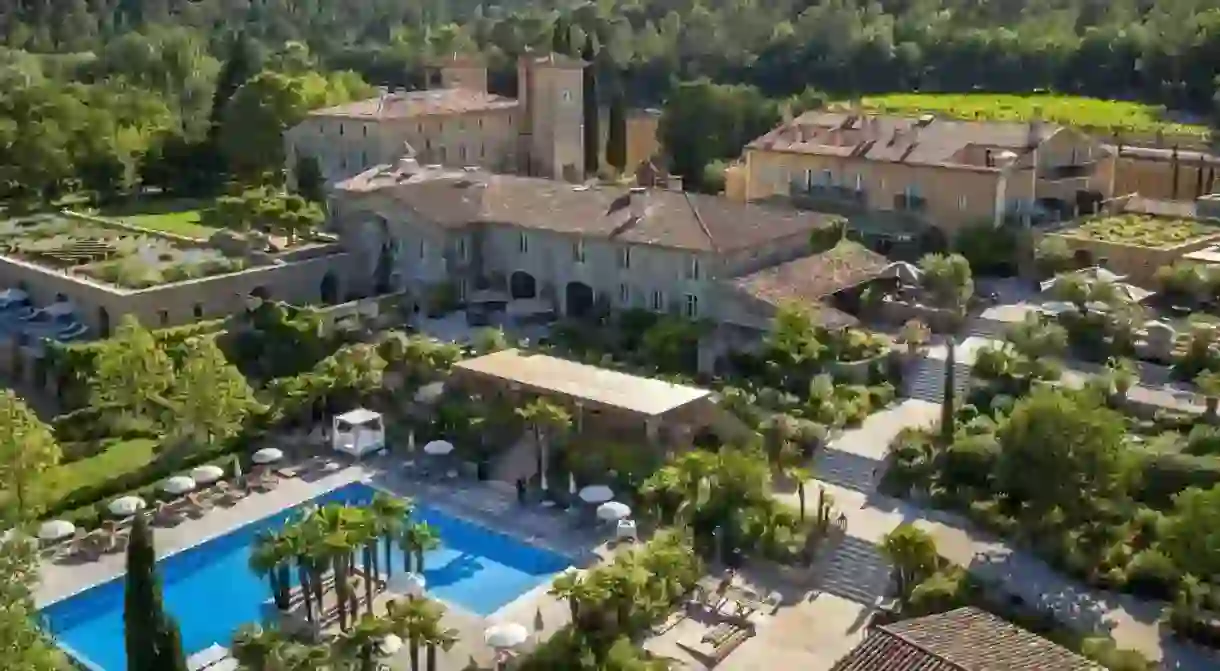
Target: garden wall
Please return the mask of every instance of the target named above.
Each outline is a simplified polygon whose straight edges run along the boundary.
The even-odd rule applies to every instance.
[[[1107,270],[1128,276],[1128,281],[1139,286],[1149,287],[1153,285],[1156,272],[1159,268],[1169,265],[1186,254],[1215,245],[1220,239],[1220,232],[1170,248],[1154,248],[1142,246],[1121,244],[1073,237],[1052,231],[1038,234],[1038,241],[1051,234],[1063,240],[1073,252],[1080,250],[1087,251],[1097,262],[1105,258],[1105,266]]]

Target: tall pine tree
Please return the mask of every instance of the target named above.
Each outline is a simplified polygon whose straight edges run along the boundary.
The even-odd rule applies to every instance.
[[[209,138],[215,140],[221,124],[226,106],[239,87],[256,74],[259,66],[254,43],[243,31],[230,37],[225,61],[217,77],[216,84],[213,94],[212,107],[210,114]]]
[[[128,671],[182,671],[187,668],[177,623],[164,612],[160,584],[156,571],[156,561],[152,535],[145,515],[139,514],[134,520],[127,553],[127,571],[124,610],[125,642]]]
[[[608,118],[608,126],[605,150],[605,157],[606,163],[613,167],[620,175],[625,171],[627,159],[627,140],[625,96],[621,79],[616,77],[612,85]]]
[[[586,36],[582,57],[586,64],[583,71],[583,92],[584,170],[587,176],[596,175],[600,167],[600,154],[599,109],[596,82],[596,68],[595,64],[597,53],[593,34],[589,32]]]

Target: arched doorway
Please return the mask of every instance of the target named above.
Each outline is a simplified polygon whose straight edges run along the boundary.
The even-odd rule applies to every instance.
[[[97,326],[100,337],[104,339],[110,337],[111,333],[110,315],[105,307],[99,307],[97,313]]]
[[[327,271],[322,278],[320,285],[320,296],[323,303],[331,305],[338,303],[339,291],[337,278],[332,271]]]
[[[569,282],[566,287],[565,314],[570,317],[582,317],[586,315],[592,310],[594,303],[594,291],[589,285],[579,282]]]
[[[537,296],[536,280],[531,274],[521,271],[516,271],[511,274],[509,283],[510,287],[510,297],[513,299],[531,299]]]

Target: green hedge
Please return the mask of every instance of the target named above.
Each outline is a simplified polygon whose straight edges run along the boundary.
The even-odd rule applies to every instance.
[[[212,463],[227,467],[231,462],[235,453],[246,451],[265,436],[264,430],[254,428],[229,441],[199,450],[177,460],[155,461],[143,468],[119,475],[95,486],[78,489],[47,508],[43,516],[49,518],[65,518],[84,527],[96,526],[105,505],[109,500],[118,496],[133,493],[148,500],[156,499],[155,485],[170,476],[201,465]]]
[[[1148,453],[1141,455],[1142,461],[1140,465],[1142,476],[1134,493],[1136,499],[1154,508],[1164,509],[1172,504],[1172,497],[1190,487],[1208,488],[1220,483],[1220,457],[1212,455],[1195,455],[1172,453]]]

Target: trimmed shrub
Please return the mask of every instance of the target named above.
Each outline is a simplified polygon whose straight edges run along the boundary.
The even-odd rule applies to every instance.
[[[1220,483],[1220,457],[1165,453],[1153,454],[1144,452],[1141,457],[1139,485],[1133,493],[1136,499],[1150,506],[1163,509],[1171,505],[1173,496],[1190,487],[1209,488]]]

